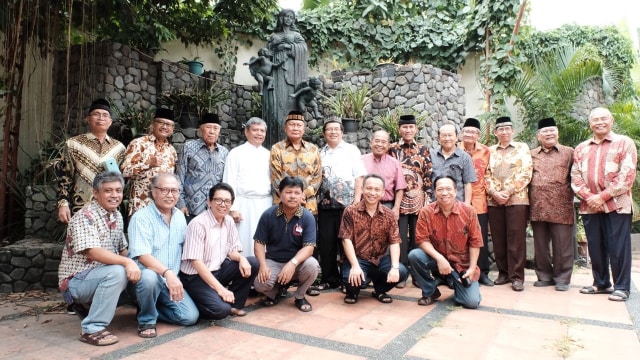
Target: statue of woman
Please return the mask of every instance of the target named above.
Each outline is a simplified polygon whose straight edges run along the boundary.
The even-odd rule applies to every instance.
[[[269,133],[266,140],[269,145],[276,143],[283,135],[283,123],[288,112],[294,109],[294,100],[288,96],[294,93],[298,84],[307,80],[308,59],[306,42],[296,27],[296,16],[294,11],[290,9],[283,9],[278,15],[275,31],[269,38],[268,47],[273,55],[272,63],[282,63],[282,66],[273,69],[273,82],[274,90],[266,92],[263,96],[263,118],[268,124]]]

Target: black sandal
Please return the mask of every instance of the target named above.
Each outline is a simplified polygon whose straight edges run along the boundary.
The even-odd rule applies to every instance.
[[[138,335],[142,338],[154,338],[158,335],[157,334],[156,324],[143,324],[138,327]],[[144,333],[148,330],[153,330],[153,332],[149,334]]]
[[[379,293],[375,292],[372,292],[372,296],[376,298],[379,302],[387,304],[392,302],[393,300],[389,295],[383,292]]]
[[[266,307],[270,307],[276,305],[278,302],[278,298],[274,299],[272,299],[268,297],[267,297],[262,301],[262,305]]]
[[[358,302],[358,295],[348,294],[344,297],[344,302],[348,304],[354,304]]]
[[[296,307],[301,311],[306,312],[310,312],[312,309],[312,307],[310,303],[304,297],[301,299],[295,299],[295,301],[294,302]]]

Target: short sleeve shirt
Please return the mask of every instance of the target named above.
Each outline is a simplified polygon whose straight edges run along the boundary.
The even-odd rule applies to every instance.
[[[266,246],[266,258],[278,262],[283,263],[288,261],[295,256],[300,249],[305,246],[316,246],[316,224],[313,214],[307,209],[300,206],[290,220],[287,220],[281,205],[274,205],[263,213],[258,223],[254,237],[255,242],[262,244]]]

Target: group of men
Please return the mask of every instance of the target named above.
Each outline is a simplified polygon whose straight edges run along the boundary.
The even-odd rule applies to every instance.
[[[431,150],[416,141],[417,127],[415,116],[403,115],[398,124],[401,140],[392,145],[387,132],[375,131],[370,142],[372,153],[361,156],[358,148],[344,141],[340,118],[330,117],[323,123],[325,145],[321,148],[303,139],[306,124],[303,113],[289,112],[284,127],[286,138],[268,150],[263,147],[267,124],[259,118],[249,119],[245,128],[246,143],[229,151],[217,142],[221,127],[217,115],[205,113],[199,125],[201,138],[187,142],[178,155],[167,139],[173,132],[173,112],[158,108],[149,134],[133,141],[127,148],[105,134],[111,122],[109,102],[98,100],[91,105],[87,117],[91,133],[69,139],[63,155],[59,220],[69,223],[67,241],[60,267],[60,288],[70,307],[83,318],[81,341],[95,345],[111,345],[119,340],[106,329],[120,300],[131,299],[137,305],[138,335],[155,338],[157,320],[184,325],[194,324],[199,318],[212,319],[247,315],[243,308],[251,288],[265,295],[264,306],[275,306],[294,282],[298,286],[293,295],[295,307],[304,312],[313,310],[305,295],[316,296],[325,290],[343,286],[345,304],[357,304],[360,290],[373,282],[372,297],[383,303],[391,303],[390,289],[405,286],[409,274],[422,292],[418,305],[431,305],[441,296],[437,286],[444,282],[455,290],[454,302],[468,308],[478,308],[481,298],[478,283],[489,286],[510,283],[514,291],[524,290],[525,233],[530,211],[534,234],[538,286],[555,285],[560,292],[568,289],[573,261],[573,191],[579,196],[594,270],[594,285],[580,290],[584,293],[610,293],[610,300],[627,300],[630,286],[630,253],[619,239],[630,226],[630,189],[635,173],[635,156],[622,157],[623,151],[636,151],[624,136],[611,133],[612,115],[605,109],[595,109],[589,119],[595,137],[573,150],[557,143],[558,131],[552,118],[541,120],[537,136],[541,146],[529,152],[528,145],[512,141],[512,123],[508,117],[498,118],[494,131],[499,143],[489,148],[479,142],[481,125],[476,118],[465,121],[460,145],[456,126],[447,123],[439,129],[439,146]],[[125,176],[130,179],[128,243],[124,233],[124,223],[119,211]],[[493,283],[489,278],[488,224],[490,225],[499,277]],[[121,173],[101,170],[110,159],[121,164]],[[612,290],[608,269],[610,257],[615,285]]]

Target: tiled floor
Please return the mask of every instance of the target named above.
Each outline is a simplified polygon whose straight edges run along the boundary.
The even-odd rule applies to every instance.
[[[159,337],[152,339],[140,339],[136,333],[135,309],[120,307],[109,329],[121,338],[119,343],[109,347],[95,347],[81,343],[77,339],[80,331],[78,317],[68,315],[61,310],[34,315],[33,309],[50,307],[59,303],[59,296],[53,293],[49,299],[14,301],[0,301],[0,359],[261,359],[435,359],[604,359],[618,356],[633,359],[640,354],[640,294],[635,286],[627,304],[608,301],[605,295],[583,295],[579,293],[580,286],[591,284],[590,271],[578,268],[574,273],[572,288],[567,292],[556,292],[553,287],[537,288],[532,286],[535,276],[532,271],[528,271],[525,292],[513,292],[509,286],[481,287],[483,299],[480,309],[468,310],[453,306],[450,290],[441,286],[442,298],[436,305],[427,307],[416,306],[420,291],[412,286],[393,290],[394,303],[381,304],[364,291],[356,305],[343,304],[341,292],[335,291],[308,298],[313,306],[313,312],[303,314],[294,307],[292,298],[283,299],[277,306],[266,308],[258,304],[258,299],[251,299],[246,318],[230,318],[214,323],[203,321],[191,327],[158,324]],[[632,278],[635,284],[640,284],[640,256],[635,256]]]

